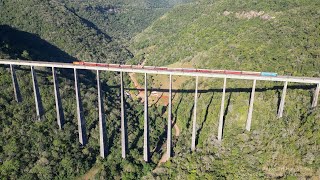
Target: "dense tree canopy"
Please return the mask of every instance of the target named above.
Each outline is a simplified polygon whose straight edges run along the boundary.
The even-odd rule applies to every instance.
[[[307,0],[309,1],[290,1],[284,0],[280,1],[276,0],[272,1],[212,1],[204,0],[197,3],[191,3],[175,8],[164,16],[164,18],[160,18],[142,33],[136,37],[132,46],[132,50],[136,56],[136,61],[140,61],[145,58],[148,65],[167,65],[176,62],[190,62],[195,67],[201,68],[234,69],[258,71],[272,71],[277,72],[282,75],[295,75],[320,76],[319,71],[320,62],[319,45],[319,27],[318,20],[320,16],[318,9],[320,5],[319,1]]]
[[[85,146],[81,146],[78,140],[73,71],[58,69],[59,84],[66,121],[63,130],[58,130],[53,92],[52,70],[45,68],[35,68],[45,113],[40,122],[36,121],[34,99],[30,71],[29,67],[16,67],[17,76],[23,99],[22,104],[14,101],[12,82],[8,67],[0,65],[0,179],[73,179],[92,171],[97,171],[92,176],[97,179],[269,179],[282,178],[291,179],[318,178],[320,174],[320,108],[310,108],[315,86],[289,83],[283,118],[277,119],[276,115],[283,84],[278,82],[257,82],[251,132],[244,131],[246,122],[252,82],[244,81],[227,80],[226,102],[224,112],[224,130],[222,143],[217,140],[218,119],[220,110],[222,79],[199,78],[199,94],[197,108],[197,123],[196,152],[190,152],[192,121],[194,111],[194,78],[174,77],[174,84],[182,84],[174,90],[173,109],[173,121],[180,129],[180,136],[173,136],[173,157],[168,162],[158,165],[159,160],[165,151],[167,112],[167,107],[160,104],[153,104],[149,107],[151,163],[145,163],[143,159],[143,103],[126,95],[126,116],[128,123],[129,152],[126,159],[121,159],[120,128],[120,107],[119,74],[111,72],[101,72],[102,91],[105,108],[109,152],[105,159],[99,158],[99,138],[96,76],[94,72],[80,71],[80,86],[89,143]],[[312,0],[214,0],[140,0],[136,1],[120,0],[73,1],[57,0],[32,0],[26,1],[0,0],[0,58],[72,62],[76,59],[94,61],[135,64],[145,61],[149,65],[166,65],[182,67],[187,64],[196,68],[229,69],[263,71],[273,71],[283,75],[320,76],[319,2]],[[150,75],[148,79],[149,87],[167,83],[167,77],[161,79],[155,75]],[[137,93],[129,77],[125,74],[125,90],[131,93]],[[187,2],[191,3],[175,6]]]
[[[47,0],[43,1],[38,0],[24,1],[20,1],[18,2],[10,0],[5,0],[3,6],[0,6],[0,24],[6,24],[23,31],[39,35],[43,39],[63,50],[72,56],[78,59],[90,61],[111,62],[123,63],[126,60],[133,56],[126,49],[116,42],[112,41],[110,36],[102,32],[89,21],[79,16],[66,7],[65,5],[56,1]]]

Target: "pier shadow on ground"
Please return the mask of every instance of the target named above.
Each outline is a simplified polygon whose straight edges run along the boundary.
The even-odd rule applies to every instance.
[[[198,144],[200,132],[201,132],[203,128],[205,123],[206,123],[208,114],[209,114],[209,108],[211,105],[213,100],[214,94],[213,92],[209,100],[208,104],[206,108],[205,115],[203,120],[197,131],[196,141],[196,145]]]
[[[226,116],[228,115],[230,104],[231,99],[232,95],[232,92],[230,92],[227,102],[227,105],[226,105],[223,117],[222,128],[222,136],[223,138],[225,124]]]

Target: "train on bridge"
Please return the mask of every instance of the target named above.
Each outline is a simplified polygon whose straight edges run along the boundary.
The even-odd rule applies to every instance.
[[[181,72],[185,72],[192,73],[192,72],[199,73],[207,73],[220,74],[239,75],[243,75],[262,76],[269,76],[274,77],[278,76],[278,74],[273,72],[262,72],[244,71],[224,70],[218,70],[202,69],[182,68],[174,68],[162,67],[152,66],[132,65],[110,64],[100,63],[86,62],[80,61],[76,61],[72,64],[86,66],[106,67],[114,68],[131,69],[137,69],[156,70],[162,71]]]

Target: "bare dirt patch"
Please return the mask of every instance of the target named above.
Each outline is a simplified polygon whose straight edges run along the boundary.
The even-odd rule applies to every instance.
[[[99,172],[102,167],[101,165],[96,165],[92,167],[87,173],[82,176],[76,179],[81,180],[94,180],[95,175]]]
[[[256,11],[252,10],[250,11],[234,12],[228,11],[224,11],[223,14],[225,16],[234,15],[235,18],[240,19],[249,19],[247,20],[254,18],[259,18],[263,20],[270,20],[275,18],[275,17],[268,14],[263,11]]]

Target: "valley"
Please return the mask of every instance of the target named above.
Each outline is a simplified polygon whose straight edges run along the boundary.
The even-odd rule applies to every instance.
[[[245,131],[253,81],[228,79],[226,83],[224,107],[220,109],[224,82],[221,78],[199,77],[197,111],[194,115],[195,77],[173,76],[172,137],[172,158],[166,157],[169,76],[148,74],[149,103],[150,159],[148,163],[143,160],[144,106],[144,75],[136,73],[124,73],[125,107],[128,135],[128,151],[125,159],[121,157],[121,120],[120,77],[119,72],[101,71],[100,76],[106,125],[108,154],[104,159],[99,156],[99,120],[96,77],[96,72],[88,70],[79,70],[79,83],[86,129],[89,143],[83,147],[79,142],[73,71],[57,69],[57,73],[66,125],[59,131],[56,117],[51,68],[35,68],[44,110],[42,121],[37,121],[30,68],[26,66],[16,66],[16,72],[23,102],[17,103],[14,98],[9,66],[0,65],[0,179],[273,179],[320,179],[320,108],[311,106],[317,88],[316,84],[288,83],[282,118],[277,118],[284,82],[257,81],[253,109],[251,131]],[[246,0],[139,0],[135,1],[121,0],[43,0],[16,1],[12,0],[0,0],[0,59],[13,59],[72,63],[78,60],[92,62],[154,66],[174,68],[188,68],[270,72],[283,76],[320,77],[320,10],[320,2],[312,0]],[[196,131],[196,150],[191,152],[192,122],[197,116]],[[219,113],[223,111],[223,141],[218,141]]]

